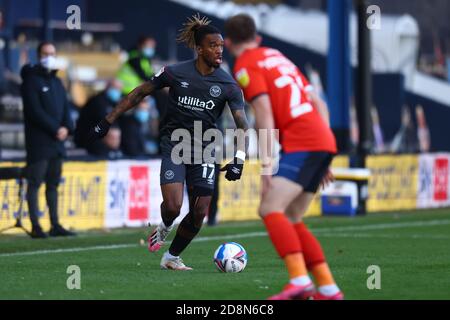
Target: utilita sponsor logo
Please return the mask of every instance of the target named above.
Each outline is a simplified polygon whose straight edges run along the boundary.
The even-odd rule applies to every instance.
[[[184,97],[178,97],[179,105],[181,105],[195,107],[210,110],[214,108],[215,106],[214,102],[211,99],[206,102],[203,101],[198,98],[186,96],[182,96]]]

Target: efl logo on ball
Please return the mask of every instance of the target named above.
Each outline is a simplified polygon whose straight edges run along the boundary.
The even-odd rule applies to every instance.
[[[242,272],[245,268],[247,264],[247,255],[245,249],[239,244],[234,242],[230,242],[221,244],[217,249],[214,254],[214,262],[219,271],[229,273],[233,273]]]

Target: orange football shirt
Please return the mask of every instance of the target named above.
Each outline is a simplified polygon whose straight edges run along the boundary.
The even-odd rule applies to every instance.
[[[280,142],[284,152],[311,151],[322,151],[336,153],[337,151],[335,138],[331,130],[313,105],[307,94],[313,88],[305,77],[296,66],[279,51],[271,48],[261,47],[253,49],[247,49],[236,61],[233,72],[237,81],[243,90],[246,100],[250,102],[260,95],[265,94],[269,95],[276,128],[280,130]]]

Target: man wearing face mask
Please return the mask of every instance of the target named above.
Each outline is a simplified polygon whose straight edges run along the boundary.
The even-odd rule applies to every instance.
[[[88,130],[106,116],[120,100],[122,96],[122,83],[118,80],[115,79],[110,81],[106,89],[88,100],[85,106],[81,108],[75,132],[75,142],[78,147],[86,149],[90,155],[104,159],[117,159],[122,157],[122,153],[119,146],[120,142],[116,143],[117,137],[120,136],[120,129],[116,128],[112,133],[101,140],[98,140],[88,144],[85,135]]]
[[[130,51],[128,60],[120,69],[116,77],[123,83],[123,88],[122,93],[126,95],[142,83],[151,79],[154,74],[154,69],[152,65],[152,60],[155,54],[156,42],[154,38],[147,36],[142,36],[138,41],[137,45],[135,50]]]
[[[27,198],[32,229],[31,238],[46,238],[47,234],[43,232],[39,222],[38,191],[41,184],[45,181],[46,187],[45,195],[49,211],[51,226],[49,236],[71,236],[76,234],[65,229],[59,224],[58,213],[58,195],[57,191],[61,176],[63,159],[66,156],[64,142],[73,130],[73,125],[70,117],[69,104],[66,91],[61,81],[56,75],[56,50],[54,44],[47,42],[43,42],[38,47],[37,52],[40,63],[36,65],[27,65],[22,68],[21,73],[23,81],[21,88],[21,92],[23,100],[26,149],[27,155],[27,179],[28,183]]]
[[[141,102],[132,113],[123,115],[119,120],[119,124],[122,131],[121,148],[125,156],[134,158],[145,156],[145,132],[148,128],[149,121],[151,116],[150,111],[150,99],[154,99],[150,97]]]

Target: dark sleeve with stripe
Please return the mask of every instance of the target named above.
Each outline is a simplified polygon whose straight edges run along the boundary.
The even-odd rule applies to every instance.
[[[161,89],[165,87],[169,87],[172,86],[173,80],[174,79],[169,68],[170,67],[162,67],[160,71],[153,76],[149,82],[153,85],[156,90]]]

